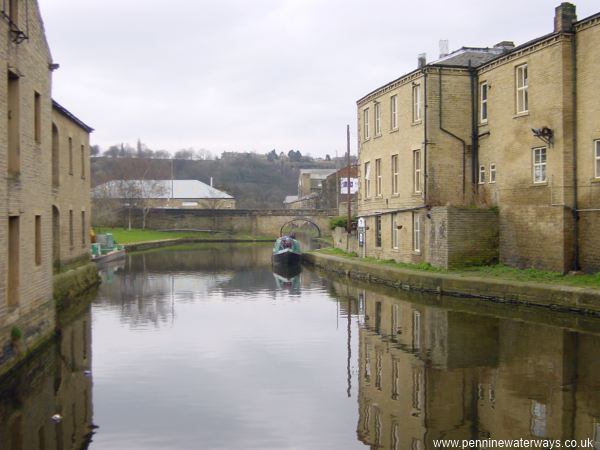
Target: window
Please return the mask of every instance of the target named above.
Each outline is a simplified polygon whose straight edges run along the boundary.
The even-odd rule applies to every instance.
[[[479,181],[478,179],[479,184],[484,184],[485,182],[486,170],[485,165],[480,165],[479,170]]]
[[[364,165],[365,188],[364,192],[365,198],[369,198],[370,196],[370,162],[366,162]]]
[[[85,211],[81,211],[81,243],[82,247],[85,247],[86,245],[87,236]]]
[[[596,140],[594,143],[594,151],[595,171],[595,178],[600,178],[600,140]]]
[[[398,249],[398,228],[397,215],[393,213],[392,218],[392,227],[391,231],[392,243],[392,248],[394,249]]]
[[[19,269],[20,253],[20,216],[9,216],[8,227],[8,236],[7,240],[8,244],[8,268],[7,291],[7,302],[9,307],[14,307],[19,305],[19,291],[20,273]]]
[[[39,144],[41,141],[41,97],[39,93],[34,92],[34,136],[35,142]]]
[[[369,127],[369,108],[367,108],[363,111],[363,115],[364,135],[364,139],[366,140],[370,138]]]
[[[420,218],[418,213],[414,212],[413,213],[413,251],[416,253],[420,253]]]
[[[85,179],[85,159],[86,161],[85,154],[85,147],[82,143],[80,150],[80,154],[81,174],[81,179]]]
[[[414,180],[414,193],[421,193],[421,165],[420,150],[414,150],[413,153],[413,158]]]
[[[391,159],[392,181],[392,194],[398,194],[399,192],[399,174],[398,155],[392,155]]]
[[[73,210],[69,210],[69,238],[70,248],[72,249],[74,246],[74,219]]]
[[[377,136],[381,135],[381,117],[380,110],[381,112],[380,103],[376,102],[374,106],[375,124],[375,135]]]
[[[495,163],[490,163],[490,174],[489,183],[495,183],[496,181],[496,167]]]
[[[416,350],[420,349],[420,340],[421,330],[420,332],[421,324],[421,315],[419,311],[414,310],[413,313],[413,349]]]
[[[41,222],[41,216],[36,214],[35,219],[35,264],[40,266],[41,262],[42,239]]]
[[[19,148],[20,136],[20,119],[19,96],[19,77],[12,72],[8,72],[8,90],[7,94],[8,108],[7,120],[8,136],[8,171],[16,174],[20,173],[20,152]]]
[[[413,122],[417,122],[421,120],[421,89],[420,85],[414,85],[412,89],[413,111]]]
[[[8,13],[9,19],[11,23],[12,24],[18,27],[18,18],[19,14],[18,7],[18,0],[8,0],[8,4],[4,3],[8,8]]]
[[[376,240],[375,245],[376,247],[380,247],[382,246],[381,225],[381,216],[375,216],[375,236]]]
[[[393,130],[397,129],[398,125],[397,118],[397,95],[393,95],[390,99],[390,113],[391,121],[390,126],[392,130]]]
[[[382,194],[382,184],[381,163],[381,159],[376,159],[375,162],[375,166],[376,188],[376,196],[381,196]]]
[[[547,181],[546,166],[546,148],[544,147],[533,149],[533,183],[544,183]]]
[[[482,124],[487,123],[488,115],[487,105],[488,95],[488,86],[487,82],[482,82],[480,85],[480,121]]]
[[[526,64],[516,67],[516,110],[517,114],[522,113],[528,112],[528,73],[527,64]]]
[[[73,144],[72,139],[70,136],[68,139],[68,152],[69,152],[68,156],[69,160],[68,159],[69,165],[69,174],[73,176]]]

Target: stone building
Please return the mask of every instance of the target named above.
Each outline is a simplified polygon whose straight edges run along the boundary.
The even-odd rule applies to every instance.
[[[67,266],[78,261],[89,259],[90,240],[89,236],[90,222],[90,153],[89,136],[93,129],[81,121],[58,103],[53,100],[52,127],[52,207],[53,246],[52,253],[55,267]]]
[[[600,206],[600,131],[596,117],[600,83],[596,75],[600,48],[600,13],[577,22],[573,5],[564,3],[557,7],[553,32],[516,47],[510,42],[502,42],[491,48],[462,48],[428,65],[421,57],[417,69],[368,94],[358,101],[360,184],[359,215],[365,218],[367,227],[363,254],[407,262],[426,262],[443,267],[499,261],[513,266],[543,268],[562,272],[579,268],[589,271],[600,270],[599,212]]]
[[[352,216],[356,213],[356,201],[358,189],[358,181],[357,179],[358,167],[355,165],[349,168],[347,167],[342,168],[327,176],[322,183],[322,208],[328,210],[337,211],[336,214],[346,216],[348,209],[348,199],[350,202]],[[348,177],[350,184],[350,195],[348,195]]]
[[[79,131],[76,119],[51,101],[51,72],[58,67],[52,60],[36,0],[7,1],[1,2],[2,16],[0,22],[0,60],[5,68],[5,82],[0,84],[0,116],[5,118],[0,123],[0,255],[0,374],[17,361],[27,352],[53,334],[55,329],[55,306],[53,300],[53,221],[62,225],[61,240],[70,239],[63,233],[70,217],[64,213],[65,207],[73,210],[71,230],[75,231],[76,213],[89,212],[89,188],[89,167],[79,168],[75,160],[80,154],[73,155],[73,171],[76,166],[78,182],[70,182],[69,175],[62,173],[68,160],[61,153],[67,145],[67,136],[72,137],[73,152],[80,152],[85,164],[89,150],[85,129]],[[68,248],[60,253],[61,260],[67,261],[84,255],[88,250],[73,235],[73,249]],[[63,216],[53,215],[53,208]],[[80,174],[84,174],[86,180],[81,180]]]
[[[298,181],[298,196],[287,196],[284,202],[284,207],[288,209],[322,209],[326,208],[323,201],[323,184],[327,177],[335,173],[337,169],[300,169]]]
[[[110,199],[115,199],[120,203],[141,200],[145,202],[148,207],[157,208],[210,209],[234,209],[236,205],[234,197],[198,180],[113,180],[94,187],[93,194],[95,201]]]

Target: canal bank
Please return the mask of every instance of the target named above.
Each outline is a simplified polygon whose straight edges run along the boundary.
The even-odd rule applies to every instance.
[[[144,251],[158,248],[175,246],[189,244],[199,244],[226,243],[230,244],[241,243],[261,243],[274,242],[275,238],[238,239],[233,238],[231,239],[209,239],[187,238],[176,238],[174,239],[168,239],[148,241],[138,242],[126,244],[123,244],[127,252]]]
[[[304,253],[304,262],[324,270],[344,275],[350,278],[410,291],[412,290],[454,297],[467,297],[483,299],[506,304],[518,304],[542,307],[560,311],[581,313],[600,316],[600,290],[589,288],[495,279],[478,276],[468,276],[446,273],[420,271],[386,266],[367,262],[357,259],[328,255],[317,252]]]

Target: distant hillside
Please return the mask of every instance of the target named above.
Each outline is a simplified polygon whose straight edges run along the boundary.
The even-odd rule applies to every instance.
[[[178,159],[174,160],[160,159],[99,157],[92,159],[91,167],[92,173],[92,182],[94,186],[109,180],[123,177],[136,178],[145,174],[144,178],[169,179],[171,172],[171,162],[173,162],[174,179],[196,179],[208,184],[213,177],[213,186],[236,197],[238,208],[257,209],[281,208],[284,196],[297,194],[298,175],[301,168],[335,168],[335,161],[291,161],[287,159],[269,159],[264,155],[258,155],[250,153],[230,153],[225,157],[214,160],[190,160]]]

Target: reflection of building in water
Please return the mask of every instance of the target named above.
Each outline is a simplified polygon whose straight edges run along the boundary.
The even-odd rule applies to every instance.
[[[365,316],[365,326],[360,328],[359,347],[359,419],[357,430],[359,440],[373,448],[408,449],[433,449],[433,439],[518,439],[523,438],[576,439],[580,440],[593,437],[600,422],[600,361],[592,358],[600,344],[600,337],[572,332],[559,328],[456,312],[409,302],[363,290],[358,299]]]
[[[60,330],[60,338],[13,376],[0,386],[0,448],[12,449],[78,450],[87,448],[91,439],[92,423],[92,381],[89,371],[91,367],[91,320],[88,312]],[[51,419],[54,414],[62,415],[62,421],[55,423]]]

